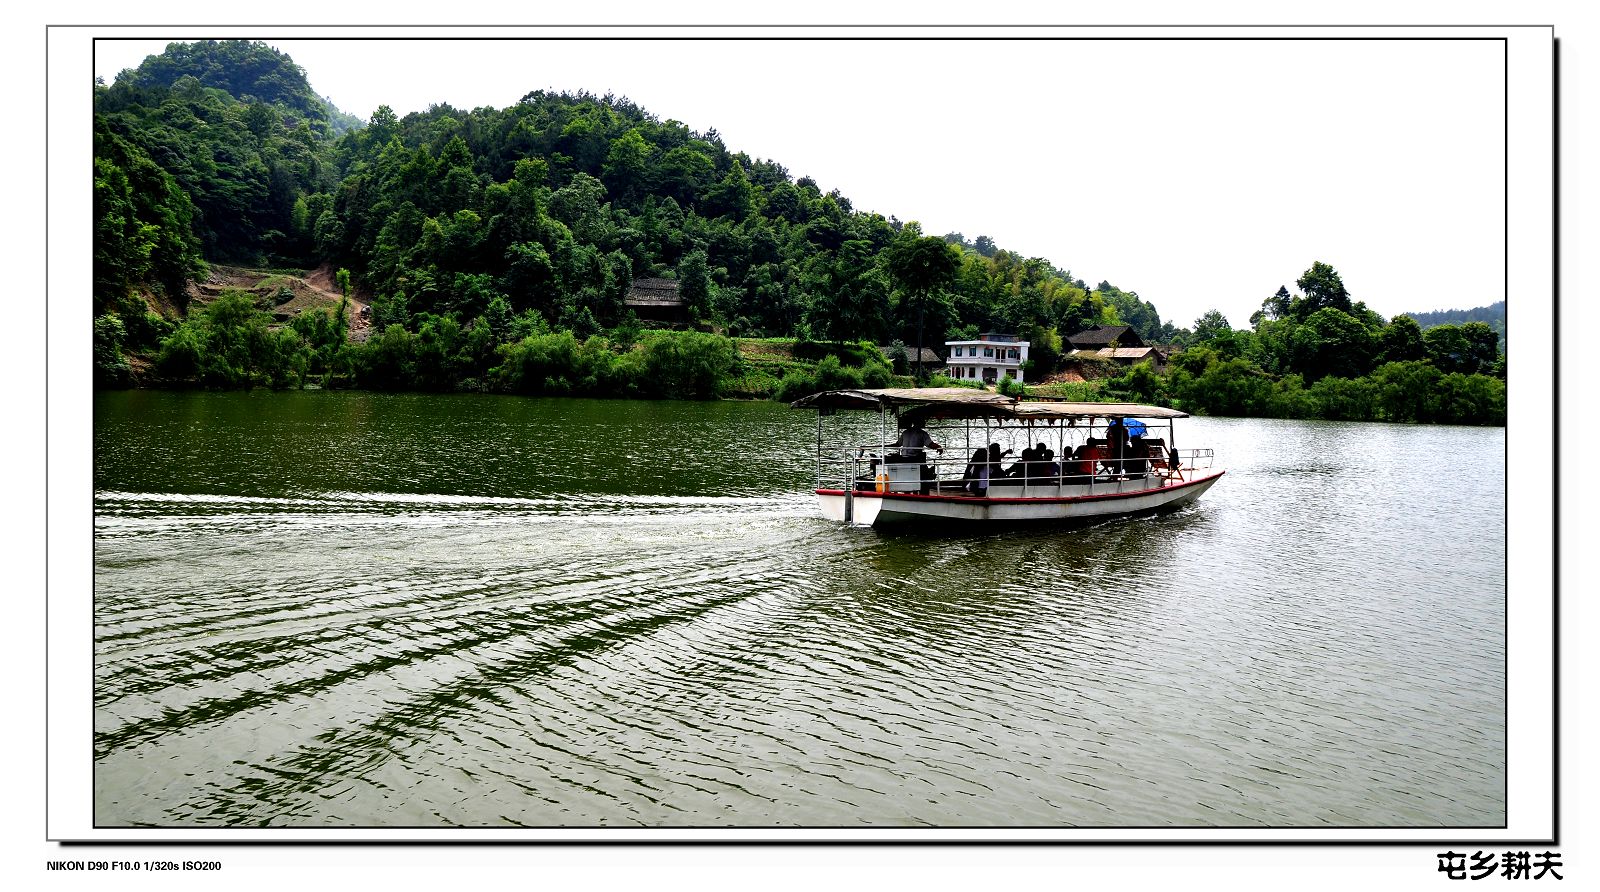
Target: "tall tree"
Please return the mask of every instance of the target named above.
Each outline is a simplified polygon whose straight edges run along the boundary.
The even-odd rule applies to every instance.
[[[1402,314],[1394,317],[1378,336],[1382,362],[1404,362],[1420,360],[1424,357],[1425,353],[1422,331],[1417,322],[1409,316]]]
[[[1436,367],[1446,373],[1471,373],[1477,371],[1478,363],[1473,351],[1473,346],[1463,334],[1461,327],[1454,325],[1440,325],[1427,329],[1422,335],[1427,359]]]
[[[694,316],[703,317],[709,308],[712,286],[707,265],[707,256],[705,252],[697,250],[684,255],[677,268],[677,273],[679,284],[679,294],[685,305]]]
[[[1468,346],[1468,353],[1475,367],[1472,371],[1480,373],[1486,372],[1493,366],[1499,355],[1499,336],[1488,324],[1478,321],[1470,321],[1461,325],[1461,333]]]
[[[908,226],[890,245],[887,251],[887,264],[890,275],[907,297],[907,304],[916,319],[917,377],[922,378],[922,352],[924,344],[924,322],[929,302],[933,295],[951,283],[961,265],[960,250],[938,237],[922,237]]]
[[[1215,339],[1232,331],[1229,321],[1219,310],[1212,309],[1195,320],[1194,327],[1194,343],[1202,343]]]
[[[819,257],[805,278],[808,297],[806,319],[813,336],[835,342],[842,342],[865,338],[878,339],[881,334],[881,323],[887,313],[887,295],[881,272],[874,266],[869,243],[864,240],[845,241],[831,262]]]
[[[1352,307],[1350,296],[1336,270],[1328,264],[1318,261],[1297,280],[1297,286],[1305,296],[1297,305],[1295,314],[1302,322],[1321,309],[1332,308],[1347,314],[1351,313]]]
[[[1330,307],[1319,310],[1311,316],[1296,334],[1303,352],[1303,372],[1307,380],[1315,380],[1330,375],[1352,379],[1367,374],[1376,365],[1378,341],[1371,330],[1358,320],[1347,313]]]

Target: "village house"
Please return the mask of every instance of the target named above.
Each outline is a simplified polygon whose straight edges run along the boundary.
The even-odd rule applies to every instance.
[[[1156,372],[1165,371],[1170,350],[1159,345],[1146,344],[1130,326],[1098,326],[1070,336],[1067,340],[1071,348],[1064,358],[1068,360],[1096,360],[1111,361],[1122,366],[1132,366],[1148,360]]]
[[[1007,375],[1021,384],[1025,378],[1021,365],[1028,360],[1030,341],[1019,341],[1013,334],[983,333],[975,340],[946,341],[948,356],[944,373],[947,377],[965,381],[980,381],[991,386]]]
[[[931,347],[921,347],[920,359],[922,368],[931,370],[944,365],[944,359]],[[904,350],[907,370],[917,368],[918,358],[918,348],[906,346]],[[890,346],[879,346],[879,350],[886,359],[893,363],[894,357],[894,348]],[[903,371],[897,368],[896,372]]]
[[[687,306],[679,293],[679,284],[677,280],[660,278],[635,279],[623,303],[640,321],[679,325],[687,324],[691,319]]]

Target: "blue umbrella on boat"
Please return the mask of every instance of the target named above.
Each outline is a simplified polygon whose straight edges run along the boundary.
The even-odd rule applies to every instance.
[[[1136,419],[1130,418],[1125,418],[1123,423],[1130,437],[1140,437],[1144,435],[1147,429],[1144,423]]]

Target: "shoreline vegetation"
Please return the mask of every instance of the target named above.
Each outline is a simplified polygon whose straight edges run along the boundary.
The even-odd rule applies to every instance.
[[[714,129],[700,134],[612,95],[530,93],[512,108],[465,111],[442,105],[400,118],[385,106],[360,123],[312,92],[304,72],[282,53],[250,41],[179,43],[95,90],[93,355],[96,387],[327,388],[671,399],[795,399],[824,388],[961,385],[910,359],[985,331],[1008,332],[1032,343],[1026,387],[1002,378],[1002,391],[1032,398],[1165,403],[1195,414],[1496,425],[1505,424],[1504,312],[1435,318],[1426,331],[1409,315],[1385,319],[1351,297],[1333,267],[1320,261],[1265,301],[1243,330],[1213,309],[1184,329],[1162,321],[1154,305],[1105,281],[1092,286],[1051,262],[1006,251],[986,236],[924,235],[918,223],[855,210],[848,198],[778,164],[728,149]],[[1091,327],[1120,325],[1173,350],[1161,369],[1073,358],[1069,336]],[[668,327],[637,317],[625,298],[639,279],[671,280],[685,316]]]
[[[152,322],[160,346],[148,356],[96,355],[101,387],[327,389],[662,399],[770,399],[788,402],[819,390],[902,386],[982,386],[936,374],[914,377],[902,354],[891,360],[870,343],[819,343],[786,338],[733,338],[717,333],[621,327],[580,340],[571,331],[511,331],[499,339],[488,326],[462,326],[450,316],[423,319],[415,332],[395,324],[361,342],[351,342],[339,308],[307,308],[279,327],[241,291],[228,291],[174,327]],[[1176,355],[1165,375],[1145,363],[1102,378],[1023,386],[1003,377],[996,389],[1025,398],[1094,402],[1129,401],[1170,405],[1195,414],[1279,418],[1504,425],[1504,382],[1492,375],[1445,372],[1428,360],[1391,361],[1358,378],[1324,376],[1308,385],[1302,375],[1273,376],[1231,351],[1231,342],[1203,342]]]

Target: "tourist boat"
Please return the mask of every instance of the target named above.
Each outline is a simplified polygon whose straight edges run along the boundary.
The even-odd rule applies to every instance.
[[[835,390],[814,394],[791,403],[794,408],[818,410],[816,490],[823,516],[834,521],[876,526],[913,521],[1073,521],[1150,514],[1174,510],[1194,502],[1223,476],[1224,470],[1212,468],[1213,449],[1177,449],[1173,421],[1188,414],[1173,409],[1138,404],[1025,401],[990,391],[956,388]],[[844,410],[878,410],[879,442],[827,445],[823,419]],[[987,461],[987,472],[975,463],[975,451],[997,442],[1014,457],[1021,453],[1021,446],[1043,443],[1052,455],[1007,466]],[[908,456],[896,445],[900,429],[921,425],[944,450]],[[1110,444],[1120,440],[1126,444],[1120,459]]]

